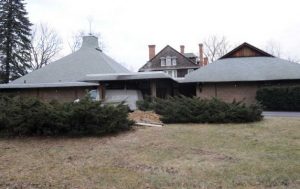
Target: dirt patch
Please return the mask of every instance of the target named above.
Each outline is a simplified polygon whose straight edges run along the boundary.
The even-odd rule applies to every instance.
[[[11,183],[5,183],[7,184],[0,183],[0,188],[6,188],[11,189],[9,188],[16,189],[23,189],[28,188],[33,189],[46,188],[50,188],[54,187],[51,183],[45,182],[47,183],[40,183],[24,182],[15,182]]]
[[[203,150],[204,149],[191,148],[193,154],[198,154],[206,157],[211,160],[220,161],[236,161],[236,159],[230,156],[229,156],[222,154],[211,151]]]
[[[163,166],[158,166],[143,164],[132,164],[125,162],[120,162],[120,161],[114,165],[115,167],[128,169],[129,170],[135,171],[143,173],[148,173],[155,174],[159,172],[163,173],[167,173],[171,175],[173,175],[178,174],[179,170],[177,168],[170,166],[169,167]]]
[[[130,119],[136,122],[148,123],[157,124],[163,124],[160,120],[160,116],[154,112],[152,111],[143,111],[137,110],[129,114],[129,119]]]

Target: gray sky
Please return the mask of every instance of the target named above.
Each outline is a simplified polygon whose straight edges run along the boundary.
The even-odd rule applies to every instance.
[[[233,0],[158,0],[76,0],[26,0],[30,21],[35,24],[42,22],[55,29],[63,39],[65,48],[62,53],[63,56],[71,52],[68,47],[71,36],[79,30],[89,31],[88,18],[93,18],[92,31],[101,33],[106,47],[106,53],[113,58],[133,70],[136,70],[148,61],[148,44],[156,44],[156,53],[168,44],[178,50],[180,45],[185,45],[187,52],[193,52],[197,54],[198,50],[198,44],[210,35],[224,35],[233,46],[243,42],[247,42],[260,48],[264,49],[267,43],[271,41],[280,44],[284,56],[289,56],[293,58],[300,58],[300,0],[253,0],[249,1]]]

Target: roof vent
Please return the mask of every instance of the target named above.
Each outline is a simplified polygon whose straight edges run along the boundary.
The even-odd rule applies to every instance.
[[[83,39],[81,48],[98,48],[99,50],[98,39],[96,36],[89,35],[91,36],[83,36]]]

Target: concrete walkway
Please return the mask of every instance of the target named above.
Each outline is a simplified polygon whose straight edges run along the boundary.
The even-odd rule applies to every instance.
[[[266,117],[299,117],[300,119],[300,112],[283,112],[275,111],[277,112],[271,111],[264,111],[263,114]]]

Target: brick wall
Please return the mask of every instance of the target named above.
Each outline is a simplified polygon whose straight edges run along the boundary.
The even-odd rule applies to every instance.
[[[247,104],[252,104],[256,102],[256,92],[259,87],[268,86],[289,86],[300,85],[300,81],[272,81],[268,82],[248,82],[242,83],[244,82],[230,83],[207,83],[200,85],[199,89],[200,91],[197,96],[203,98],[209,98],[216,97],[224,101],[228,102],[232,102],[234,99],[238,101],[244,100]]]
[[[61,102],[71,102],[79,98],[83,98],[87,93],[87,91],[93,89],[92,87],[70,87],[66,88],[50,88],[30,89],[17,89],[2,91],[0,92],[3,93],[14,94],[26,97],[35,97],[45,101],[57,100]]]
[[[236,83],[238,84],[232,83],[217,83],[215,84],[204,84],[199,88],[201,88],[201,92],[199,93],[201,98],[209,98],[216,97],[226,102],[232,102],[234,99],[238,101],[244,100],[247,104],[255,103],[256,102],[255,97],[256,97],[257,85],[256,83],[245,83],[247,84],[241,83]]]

